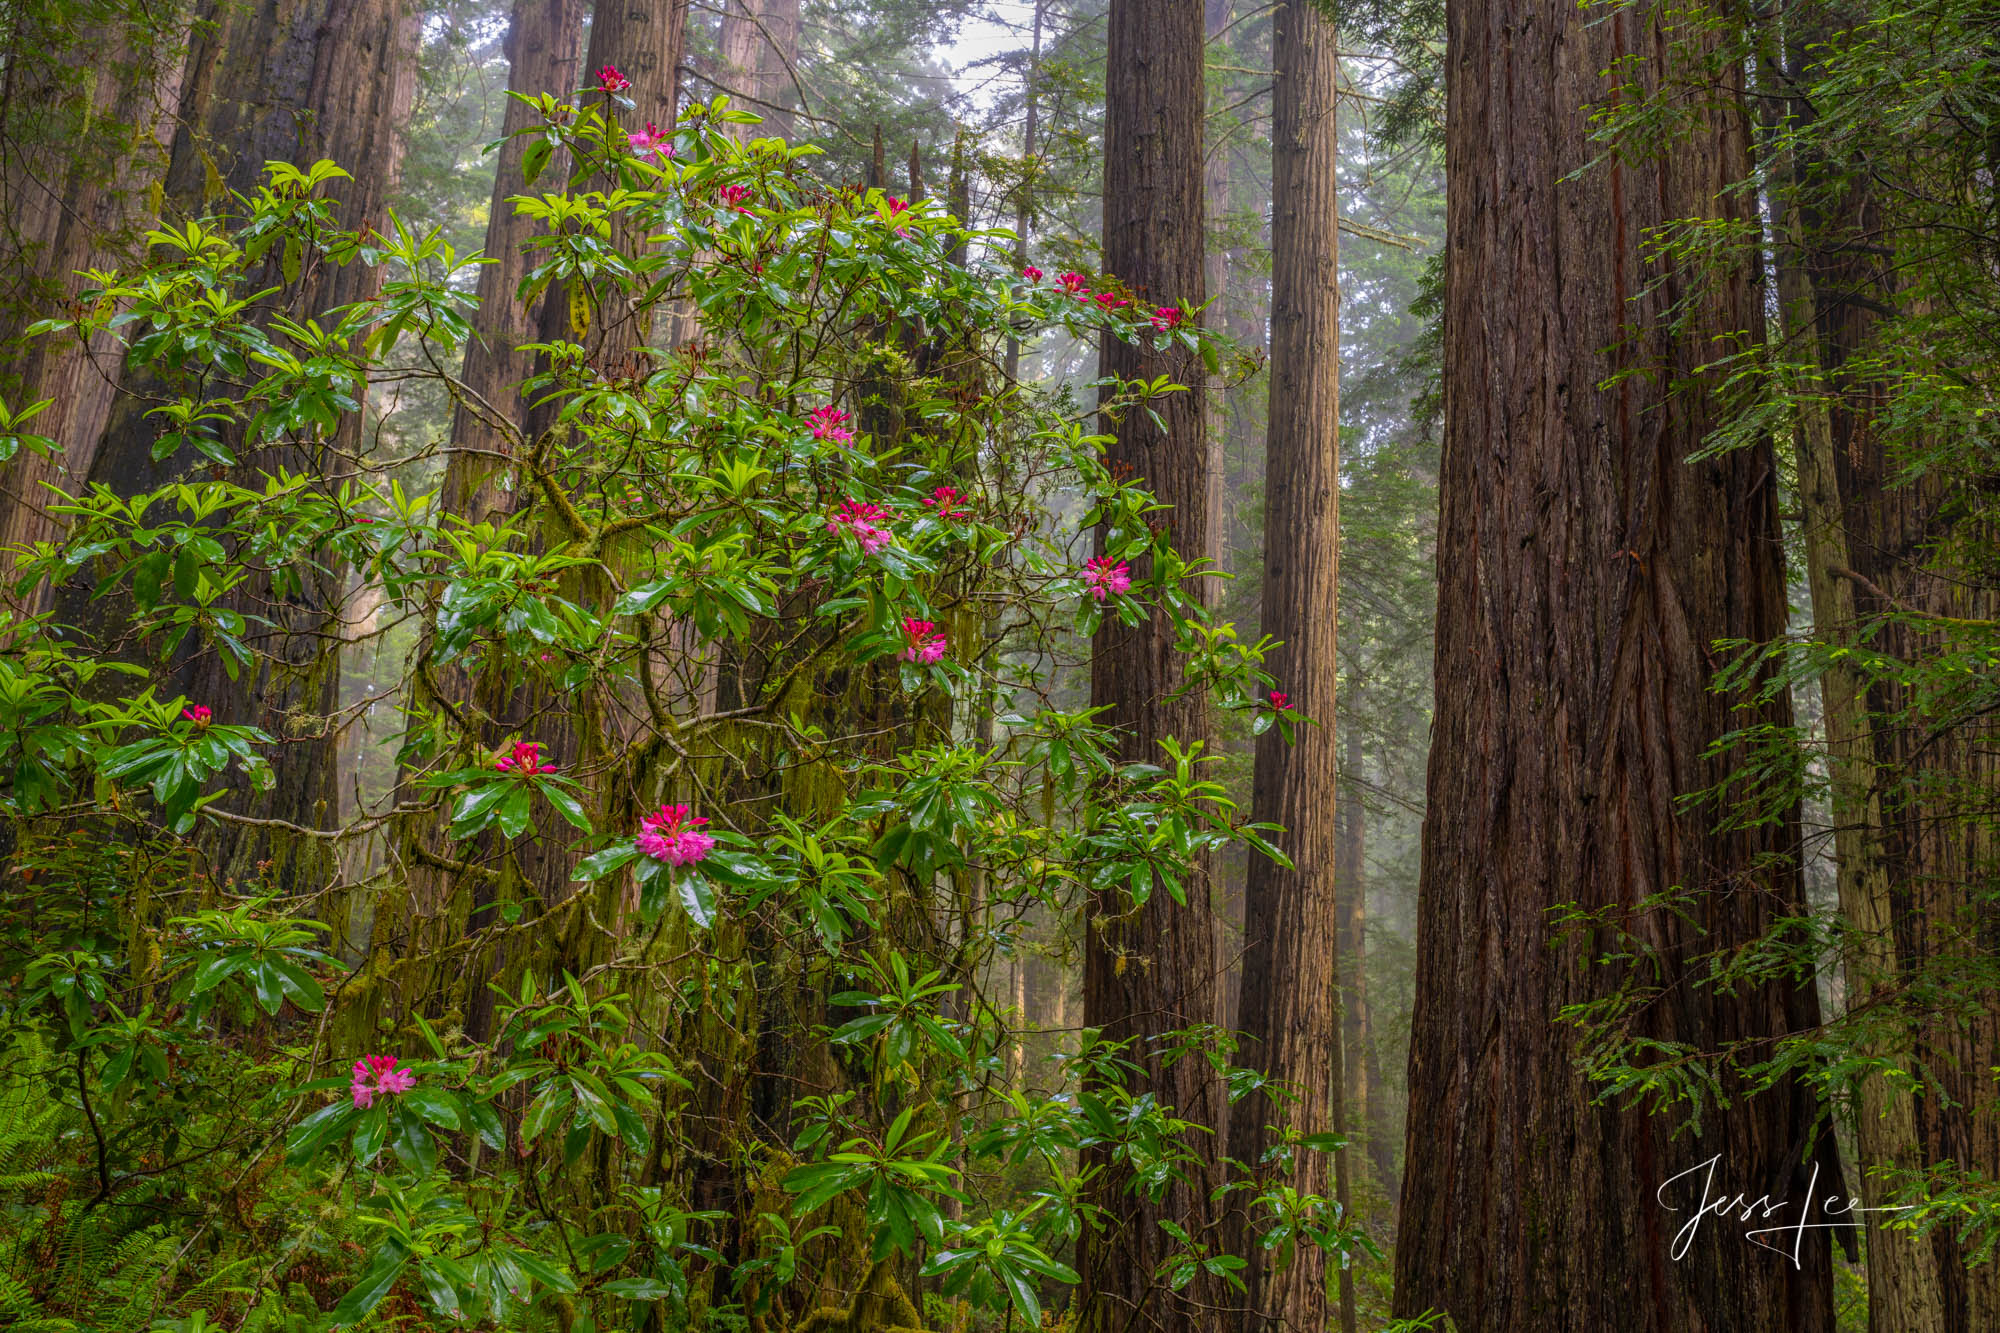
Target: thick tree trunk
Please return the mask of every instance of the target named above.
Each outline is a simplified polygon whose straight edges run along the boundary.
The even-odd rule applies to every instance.
[[[388,200],[398,183],[414,90],[418,13],[409,0],[262,0],[250,6],[211,0],[202,6],[187,64],[165,193],[169,208],[186,214],[229,210],[231,194],[252,192],[270,159],[305,164],[329,158],[353,174],[327,188],[345,226],[384,226]],[[338,569],[312,572],[299,593],[275,598],[268,571],[257,571],[225,599],[232,610],[270,618],[274,627],[251,638],[260,660],[232,680],[218,655],[191,637],[158,675],[162,695],[181,693],[212,708],[216,721],[259,725],[279,739],[269,754],[275,784],[263,795],[243,790],[227,803],[264,819],[324,830],[337,818],[337,738],[331,717],[338,695],[338,656],[327,644],[340,636],[345,573]],[[222,823],[210,830],[212,856],[222,873],[291,891],[320,886],[331,866],[330,844],[272,826]],[[160,427],[144,415],[152,403],[134,394],[119,399],[92,463],[89,479],[127,496],[164,484],[194,464],[187,456],[153,463],[150,449]],[[289,313],[306,315],[373,298],[380,289],[381,269],[320,263],[291,290]],[[280,468],[338,476],[343,471],[323,443],[284,442],[244,452],[238,475],[247,481]],[[67,619],[109,631],[117,608],[64,595]],[[340,447],[358,448],[363,428],[357,419],[342,426]],[[282,283],[274,254],[266,286]]]
[[[0,306],[0,350],[5,352],[3,395],[15,411],[46,398],[49,406],[25,428],[56,441],[54,454],[22,450],[0,473],[0,581],[12,582],[14,548],[59,539],[68,524],[48,511],[52,486],[74,494],[81,490],[112,409],[122,365],[116,337],[107,331],[84,343],[73,336],[23,338],[22,331],[39,318],[59,317],[84,289],[83,270],[123,266],[139,256],[156,204],[149,197],[165,173],[186,55],[187,5],[170,3],[145,16],[77,14],[75,24],[93,23],[89,35],[68,26],[55,32],[31,21],[39,12],[29,6],[5,35],[11,51],[0,104],[9,108],[0,129],[7,150],[0,157],[0,215],[9,220],[0,248],[6,295]],[[43,604],[47,588],[22,599],[30,611]],[[88,60],[77,60],[84,41],[94,42]]]
[[[1705,753],[1711,741],[1739,727],[1790,722],[1782,702],[1747,711],[1711,691],[1718,639],[1767,641],[1785,632],[1787,613],[1772,456],[1767,445],[1687,464],[1713,423],[1712,386],[1698,372],[1719,339],[1762,327],[1753,268],[1694,281],[1641,263],[1648,229],[1673,218],[1746,214],[1747,119],[1726,100],[1709,103],[1667,153],[1599,161],[1587,119],[1616,63],[1650,86],[1676,43],[1700,40],[1647,4],[1597,17],[1555,0],[1450,0],[1447,156],[1450,180],[1435,717],[1419,902],[1417,987],[1395,1303],[1400,1314],[1438,1308],[1481,1333],[1702,1333],[1832,1327],[1828,1231],[1803,1233],[1796,1260],[1749,1243],[1745,1224],[1712,1217],[1682,1236],[1702,1198],[1702,1163],[1714,1158],[1713,1191],[1789,1202],[1785,1218],[1840,1188],[1810,1091],[1792,1078],[1706,1111],[1699,1132],[1673,1136],[1674,1119],[1605,1105],[1577,1065],[1582,1038],[1561,1012],[1635,985],[1647,990],[1632,1035],[1707,1050],[1807,1030],[1819,1019],[1811,984],[1744,984],[1725,995],[1692,983],[1706,955],[1759,940],[1778,918],[1804,914],[1793,818],[1722,832],[1717,809],[1680,803],[1735,770],[1742,752]],[[1550,910],[1569,903],[1598,923],[1559,932]],[[1644,961],[1600,961],[1639,948]]]
[[[588,83],[595,85],[594,72],[606,64],[616,66],[632,84],[627,94],[635,104],[634,129],[649,121],[665,129],[676,123],[681,67],[689,0],[597,0],[592,11],[587,60]]]
[[[1246,1043],[1239,1060],[1284,1082],[1296,1098],[1280,1107],[1259,1094],[1233,1107],[1229,1155],[1256,1168],[1285,1125],[1307,1134],[1344,1133],[1342,1024],[1339,1011],[1333,798],[1336,784],[1336,629],[1339,539],[1338,355],[1339,329],[1336,95],[1338,58],[1332,28],[1303,0],[1285,0],[1274,18],[1272,290],[1262,632],[1282,642],[1266,662],[1295,707],[1319,724],[1298,727],[1290,744],[1274,725],[1256,743],[1251,815],[1287,830],[1275,839],[1294,864],[1290,869],[1254,854],[1248,864],[1239,1027]],[[1304,1244],[1282,1268],[1252,1236],[1240,1248],[1252,1314],[1245,1327],[1317,1332],[1327,1325],[1326,1255]],[[1300,1191],[1349,1201],[1345,1150],[1333,1155],[1300,1151],[1292,1182]],[[1340,1270],[1341,1328],[1352,1333],[1354,1317],[1351,1271]]]
[[[1203,15],[1201,5],[1111,0],[1108,33],[1103,265],[1150,302],[1192,310],[1203,304]],[[1136,909],[1117,891],[1100,895],[1090,905],[1085,952],[1084,1021],[1112,1040],[1130,1040],[1130,1057],[1145,1068],[1144,1086],[1185,1118],[1223,1131],[1227,1121],[1220,1082],[1198,1055],[1163,1069],[1154,1039],[1164,1032],[1213,1021],[1218,973],[1205,866],[1188,878],[1186,907],[1160,889]],[[1158,1203],[1130,1191],[1131,1181],[1098,1150],[1086,1159],[1101,1169],[1092,1200],[1104,1210],[1105,1231],[1085,1233],[1079,1252],[1083,1330],[1203,1330],[1221,1294],[1205,1276],[1173,1294],[1155,1276],[1174,1244],[1159,1223],[1174,1220],[1202,1243],[1219,1245],[1207,1172],[1172,1187]],[[1118,733],[1121,759],[1161,763],[1160,740],[1194,744],[1210,737],[1210,703],[1199,691],[1180,693],[1184,674],[1164,616],[1127,629],[1110,617],[1094,644],[1091,698]],[[1164,504],[1173,546],[1187,558],[1198,558],[1208,547],[1207,452],[1201,395],[1190,391],[1156,402],[1164,430],[1143,410],[1106,423],[1109,465],[1146,483]],[[1130,379],[1170,374],[1178,384],[1202,385],[1202,366],[1196,357],[1105,337],[1099,350],[1102,371]],[[1219,1145],[1202,1135],[1189,1146],[1210,1161]]]

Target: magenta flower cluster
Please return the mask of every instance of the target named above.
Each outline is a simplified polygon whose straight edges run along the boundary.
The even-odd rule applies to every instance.
[[[1083,573],[1084,581],[1091,596],[1102,603],[1110,596],[1128,592],[1132,586],[1129,565],[1122,561],[1115,561],[1109,556],[1093,558],[1087,561]]]
[[[351,1097],[356,1108],[369,1108],[377,1096],[390,1096],[409,1091],[415,1084],[414,1074],[406,1069],[398,1069],[398,1057],[382,1055],[378,1056],[365,1056],[357,1060],[352,1068]]]
[[[931,496],[921,502],[923,506],[934,510],[940,519],[961,519],[969,516],[970,512],[965,503],[968,498],[965,493],[952,486],[937,486]]]
[[[905,646],[899,655],[902,660],[928,665],[940,661],[945,655],[947,648],[947,638],[932,621],[906,618],[902,622]]]
[[[847,500],[842,503],[839,509],[826,525],[826,530],[837,535],[844,532],[855,539],[865,554],[877,555],[890,544],[893,536],[888,526],[892,515],[876,504]]]
[[[1093,292],[1085,275],[1075,272],[1065,272],[1057,277],[1056,286],[1059,293],[1082,303],[1093,303],[1107,314],[1134,304],[1131,300],[1107,291]],[[1134,306],[1134,314],[1144,316],[1155,330],[1165,332],[1178,328],[1187,321],[1187,312],[1177,306],[1162,306],[1148,310],[1144,305]],[[1022,269],[1022,276],[1030,282],[1040,282],[1044,276],[1042,269],[1030,266]]]
[[[555,764],[542,762],[538,742],[515,742],[512,746],[510,752],[499,757],[494,764],[495,771],[512,772],[519,776],[532,776],[537,774],[554,772],[558,768]]]
[[[843,443],[852,442],[855,436],[848,424],[851,419],[851,415],[828,404],[816,409],[807,419],[812,438]]]
[[[670,133],[661,131],[654,123],[648,121],[643,132],[627,135],[631,151],[642,157],[652,157],[656,164],[664,163],[666,159],[673,157],[675,152]]]
[[[638,851],[652,859],[675,867],[698,862],[708,856],[716,841],[713,836],[699,830],[709,822],[706,818],[691,816],[691,808],[684,804],[663,804],[659,810],[642,818],[642,829],[635,840]]]
[[[182,710],[181,717],[191,722],[198,728],[206,728],[212,723],[212,712],[207,706],[193,705]]]

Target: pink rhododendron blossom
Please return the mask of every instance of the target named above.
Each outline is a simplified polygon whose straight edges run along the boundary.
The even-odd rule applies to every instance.
[[[1269,693],[1269,701],[1274,711],[1282,712],[1291,710],[1288,693],[1272,689]]]
[[[1022,269],[1022,276],[1030,282],[1040,282],[1044,275],[1043,271],[1036,267],[1030,266]]]
[[[1079,300],[1087,298],[1090,294],[1084,276],[1075,272],[1066,272],[1058,277],[1058,286],[1062,294],[1072,296]]]
[[[935,663],[944,657],[947,646],[946,636],[938,631],[933,621],[904,618],[903,625],[906,646],[899,655],[902,660],[926,664]]]
[[[643,132],[629,135],[628,140],[631,150],[640,157],[651,156],[657,164],[674,156],[675,151],[671,141],[671,134],[660,130],[654,123],[648,121]]]
[[[885,202],[890,220],[893,221],[909,209],[910,203],[894,196],[885,196]],[[895,235],[906,239],[911,236],[910,230],[905,226],[896,226]]]
[[[511,772],[524,776],[553,772],[558,768],[554,763],[542,763],[538,743],[532,742],[514,742],[509,753],[498,758],[494,765],[496,771]]]
[[[385,1056],[365,1056],[357,1060],[352,1068],[351,1097],[356,1108],[372,1107],[375,1096],[390,1096],[409,1091],[414,1086],[415,1076],[410,1070],[398,1068],[398,1057]]]
[[[934,509],[938,517],[946,519],[955,519],[969,516],[969,510],[964,504],[968,497],[962,492],[952,486],[937,486],[930,497],[921,502],[925,507]]]
[[[735,209],[739,212],[748,212],[746,205],[752,196],[751,190],[747,187],[739,185],[719,186],[716,192],[718,199],[724,204]]]
[[[1178,307],[1163,306],[1157,308],[1150,317],[1152,325],[1156,330],[1167,331],[1179,326],[1183,321],[1183,313]]]
[[[630,90],[630,80],[625,78],[615,66],[606,64],[597,71],[598,87],[601,92],[614,93]]]
[[[850,500],[843,502],[836,514],[826,525],[827,530],[838,535],[844,531],[853,536],[865,554],[875,555],[887,547],[893,538],[888,526],[892,516],[878,505]]]
[[[708,856],[716,841],[714,837],[698,830],[708,822],[706,818],[690,816],[690,807],[684,804],[663,804],[659,810],[642,818],[642,830],[635,839],[637,850],[653,860],[676,866],[696,863]]]
[[[191,722],[198,728],[204,728],[210,725],[212,721],[212,712],[210,708],[200,705],[193,705],[183,709],[181,714],[182,718]]]
[[[1094,557],[1085,563],[1084,580],[1090,595],[1101,603],[1109,596],[1128,592],[1132,584],[1128,564],[1108,557]]]
[[[1099,308],[1107,312],[1132,304],[1130,300],[1118,297],[1108,292],[1099,292],[1094,299]]]
[[[854,434],[847,424],[851,419],[850,414],[826,404],[816,410],[807,418],[813,438],[845,443],[854,440]]]

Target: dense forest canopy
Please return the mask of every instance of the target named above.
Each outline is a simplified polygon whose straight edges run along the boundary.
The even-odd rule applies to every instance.
[[[2000,442],[1993,367],[2000,330],[2000,24],[1969,0],[1670,5],[1610,0],[3,0],[0,50],[0,1329],[276,1333],[357,1328],[761,1333],[1362,1330],[1935,1333],[2000,1329]]]

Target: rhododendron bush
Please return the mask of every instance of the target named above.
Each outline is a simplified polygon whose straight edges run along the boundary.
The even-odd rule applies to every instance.
[[[85,488],[51,498],[71,536],[22,555],[20,587],[53,589],[42,614],[13,618],[0,645],[0,761],[19,865],[5,996],[16,1074],[81,1107],[87,1190],[100,1208],[193,1180],[338,1278],[337,1325],[393,1310],[439,1327],[791,1327],[834,1289],[895,1291],[1035,1322],[1075,1278],[1062,1259],[1082,1225],[1077,1149],[1110,1139],[1135,1188],[1160,1189],[1189,1159],[1175,1110],[1122,1091],[1119,1051],[1074,1035],[1059,1066],[1017,1068],[1015,1016],[986,985],[1029,913],[1074,914],[1088,887],[1185,896],[1199,854],[1263,837],[1229,806],[1197,746],[1121,770],[1098,723],[1059,688],[1103,617],[1169,617],[1190,663],[1187,686],[1264,719],[1294,720],[1252,646],[1206,617],[1165,515],[1139,486],[1107,474],[1080,387],[1009,382],[1001,368],[1010,338],[1203,340],[1195,319],[1098,275],[1022,276],[1008,238],[969,234],[936,206],[819,180],[810,149],[730,138],[718,109],[698,107],[674,132],[620,125],[613,69],[573,106],[545,97],[526,140],[532,269],[513,299],[550,312],[506,401],[459,380],[478,259],[396,225],[350,232],[325,192],[338,166],[271,166],[267,187],[220,218],[162,228],[143,269],[94,275],[101,295],[42,328],[51,339],[115,334],[143,393],[156,473],[136,496]],[[280,819],[265,802],[367,713],[395,719],[394,781],[370,792],[349,780],[307,815]],[[1247,1207],[1277,1246],[1338,1242],[1326,1202],[1274,1186]],[[302,685],[368,651],[384,663],[360,706],[322,710]],[[332,310],[314,304],[328,271],[352,264],[385,269],[380,298]],[[461,420],[449,437],[406,429],[397,406],[431,395]],[[1184,390],[1166,382],[1097,386],[1113,412]],[[1179,1261],[1228,1267],[1216,1237],[1192,1236]],[[365,1220],[342,1248],[310,1201]],[[1227,1060],[1227,1043],[1200,1031],[1181,1058]]]

